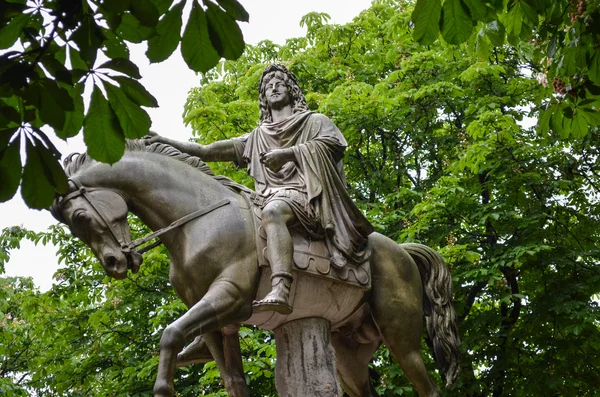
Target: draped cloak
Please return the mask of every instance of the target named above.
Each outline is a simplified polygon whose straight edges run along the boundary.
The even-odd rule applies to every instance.
[[[373,227],[354,203],[347,192],[342,160],[347,143],[339,129],[324,115],[304,110],[278,122],[263,122],[252,132],[234,140],[238,164],[247,166],[249,175],[255,180],[256,193],[268,198],[283,190],[296,190],[306,194],[308,200],[305,210],[312,216],[318,217],[321,230],[331,252],[334,266],[343,266],[346,258],[355,263],[361,263],[368,259],[367,236],[373,232]],[[274,172],[260,162],[260,154],[282,148],[291,148],[295,156],[295,162],[287,162],[279,171]],[[302,217],[298,216],[299,221],[304,224]],[[315,230],[308,230],[313,235]],[[303,225],[307,229],[310,225]]]

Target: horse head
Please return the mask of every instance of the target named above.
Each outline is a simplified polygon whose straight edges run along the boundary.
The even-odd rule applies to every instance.
[[[51,208],[53,216],[70,227],[72,234],[89,246],[109,276],[119,279],[127,277],[127,269],[137,272],[142,261],[141,253],[155,245],[151,244],[137,251],[134,248],[140,245],[139,240],[132,243],[127,218],[128,211],[132,210],[147,225],[154,230],[163,229],[177,219],[172,219],[173,215],[185,216],[198,209],[198,197],[207,197],[205,201],[212,204],[213,191],[224,192],[229,191],[215,180],[214,174],[201,159],[182,153],[170,146],[158,143],[147,144],[145,140],[127,140],[123,159],[111,165],[95,161],[86,153],[74,153],[66,157],[63,163],[65,173],[69,179],[70,193],[57,198]],[[183,207],[175,208],[165,205],[176,197]],[[164,189],[166,181],[172,188]],[[173,189],[178,192],[174,196]],[[189,198],[186,202],[182,197]]]
[[[107,275],[116,279],[125,279],[129,268],[134,274],[138,271],[143,259],[141,255],[134,249],[128,248],[131,241],[130,228],[127,220],[128,206],[126,197],[118,191],[102,188],[87,188],[82,186],[75,180],[71,178],[70,183],[71,189],[70,193],[55,200],[51,210],[53,217],[69,226],[72,234],[82,240],[92,251],[103,267]]]

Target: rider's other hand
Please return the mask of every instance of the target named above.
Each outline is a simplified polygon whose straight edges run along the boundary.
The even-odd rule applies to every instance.
[[[260,153],[260,162],[262,163],[272,171],[276,172],[280,170],[284,164],[290,161],[289,154],[286,149],[276,149],[266,153]]]

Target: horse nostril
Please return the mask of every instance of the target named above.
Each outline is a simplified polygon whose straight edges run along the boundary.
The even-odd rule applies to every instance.
[[[112,255],[107,255],[104,257],[105,265],[108,267],[113,267],[116,262],[116,257],[115,257]]]
[[[116,272],[118,269],[118,259],[113,255],[106,255],[104,258],[104,266],[107,271],[113,273],[111,272]]]

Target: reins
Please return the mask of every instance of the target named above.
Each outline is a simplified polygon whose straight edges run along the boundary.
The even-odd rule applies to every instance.
[[[126,246],[130,249],[135,248],[176,228],[192,220],[215,210],[230,203],[229,199],[224,199],[220,201],[200,209],[189,214],[175,221],[166,227],[158,230],[144,237],[134,240]],[[141,254],[163,243],[159,240],[136,251]]]
[[[77,188],[77,190],[66,195],[62,200],[61,205],[74,198],[82,196],[100,217],[116,242],[120,245],[122,251],[126,254],[143,244],[156,238],[190,221],[213,211],[230,203],[230,200],[224,199],[208,206],[193,212],[173,222],[168,226],[160,229],[146,236],[127,243],[121,239],[108,219],[101,209],[95,206],[87,188],[81,185],[79,181],[73,178],[68,178]],[[142,254],[163,243],[160,239],[135,251]]]

